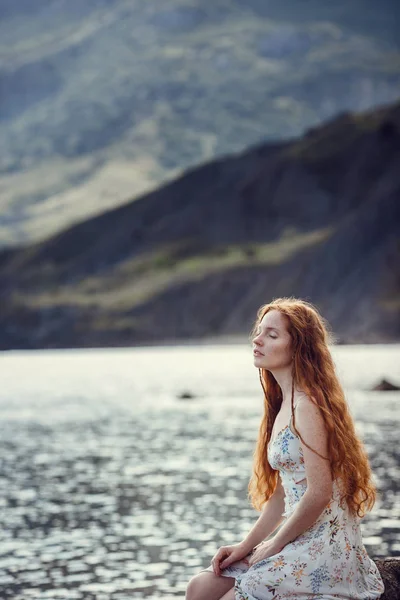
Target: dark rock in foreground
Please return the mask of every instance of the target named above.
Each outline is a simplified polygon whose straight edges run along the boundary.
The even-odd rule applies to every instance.
[[[385,559],[374,559],[375,562],[380,572],[385,585],[385,591],[380,600],[400,600],[400,558],[387,558]]]

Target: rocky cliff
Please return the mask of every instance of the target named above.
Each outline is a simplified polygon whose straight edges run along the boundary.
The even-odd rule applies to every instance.
[[[126,345],[218,336],[247,334],[259,305],[281,295],[293,295],[314,301],[331,324],[339,342],[387,342],[400,340],[399,252],[400,182],[400,103],[361,114],[345,113],[297,139],[254,147],[244,153],[228,156],[191,170],[178,179],[141,198],[72,227],[44,241],[13,251],[3,251],[0,257],[0,286],[2,298],[0,343],[2,348],[21,348]]]

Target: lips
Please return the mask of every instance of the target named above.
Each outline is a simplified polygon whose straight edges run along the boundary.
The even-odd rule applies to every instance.
[[[259,351],[258,350],[254,350],[253,353],[254,356],[264,356],[264,354],[263,354]]]

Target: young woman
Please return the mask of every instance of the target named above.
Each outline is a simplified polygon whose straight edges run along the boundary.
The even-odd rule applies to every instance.
[[[254,465],[248,491],[253,507],[262,513],[246,537],[238,544],[219,548],[209,566],[190,579],[185,600],[371,600],[379,598],[384,593],[384,585],[376,565],[368,555],[363,544],[360,527],[361,517],[374,506],[376,493],[366,452],[355,431],[354,425],[328,346],[332,340],[325,320],[311,303],[296,298],[279,298],[259,309],[252,335],[254,363],[258,369],[264,394],[264,411],[254,456]]]

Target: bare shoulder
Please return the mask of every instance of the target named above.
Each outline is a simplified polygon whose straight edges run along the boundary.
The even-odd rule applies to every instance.
[[[311,396],[307,395],[302,395],[304,396],[299,397],[295,404],[296,410],[296,416],[302,417],[321,416],[321,420],[322,418],[321,413],[315,398]]]
[[[326,430],[323,417],[315,399],[307,395],[300,397],[297,403],[295,412],[296,426],[305,440],[318,441],[318,446],[323,447],[326,436]]]

